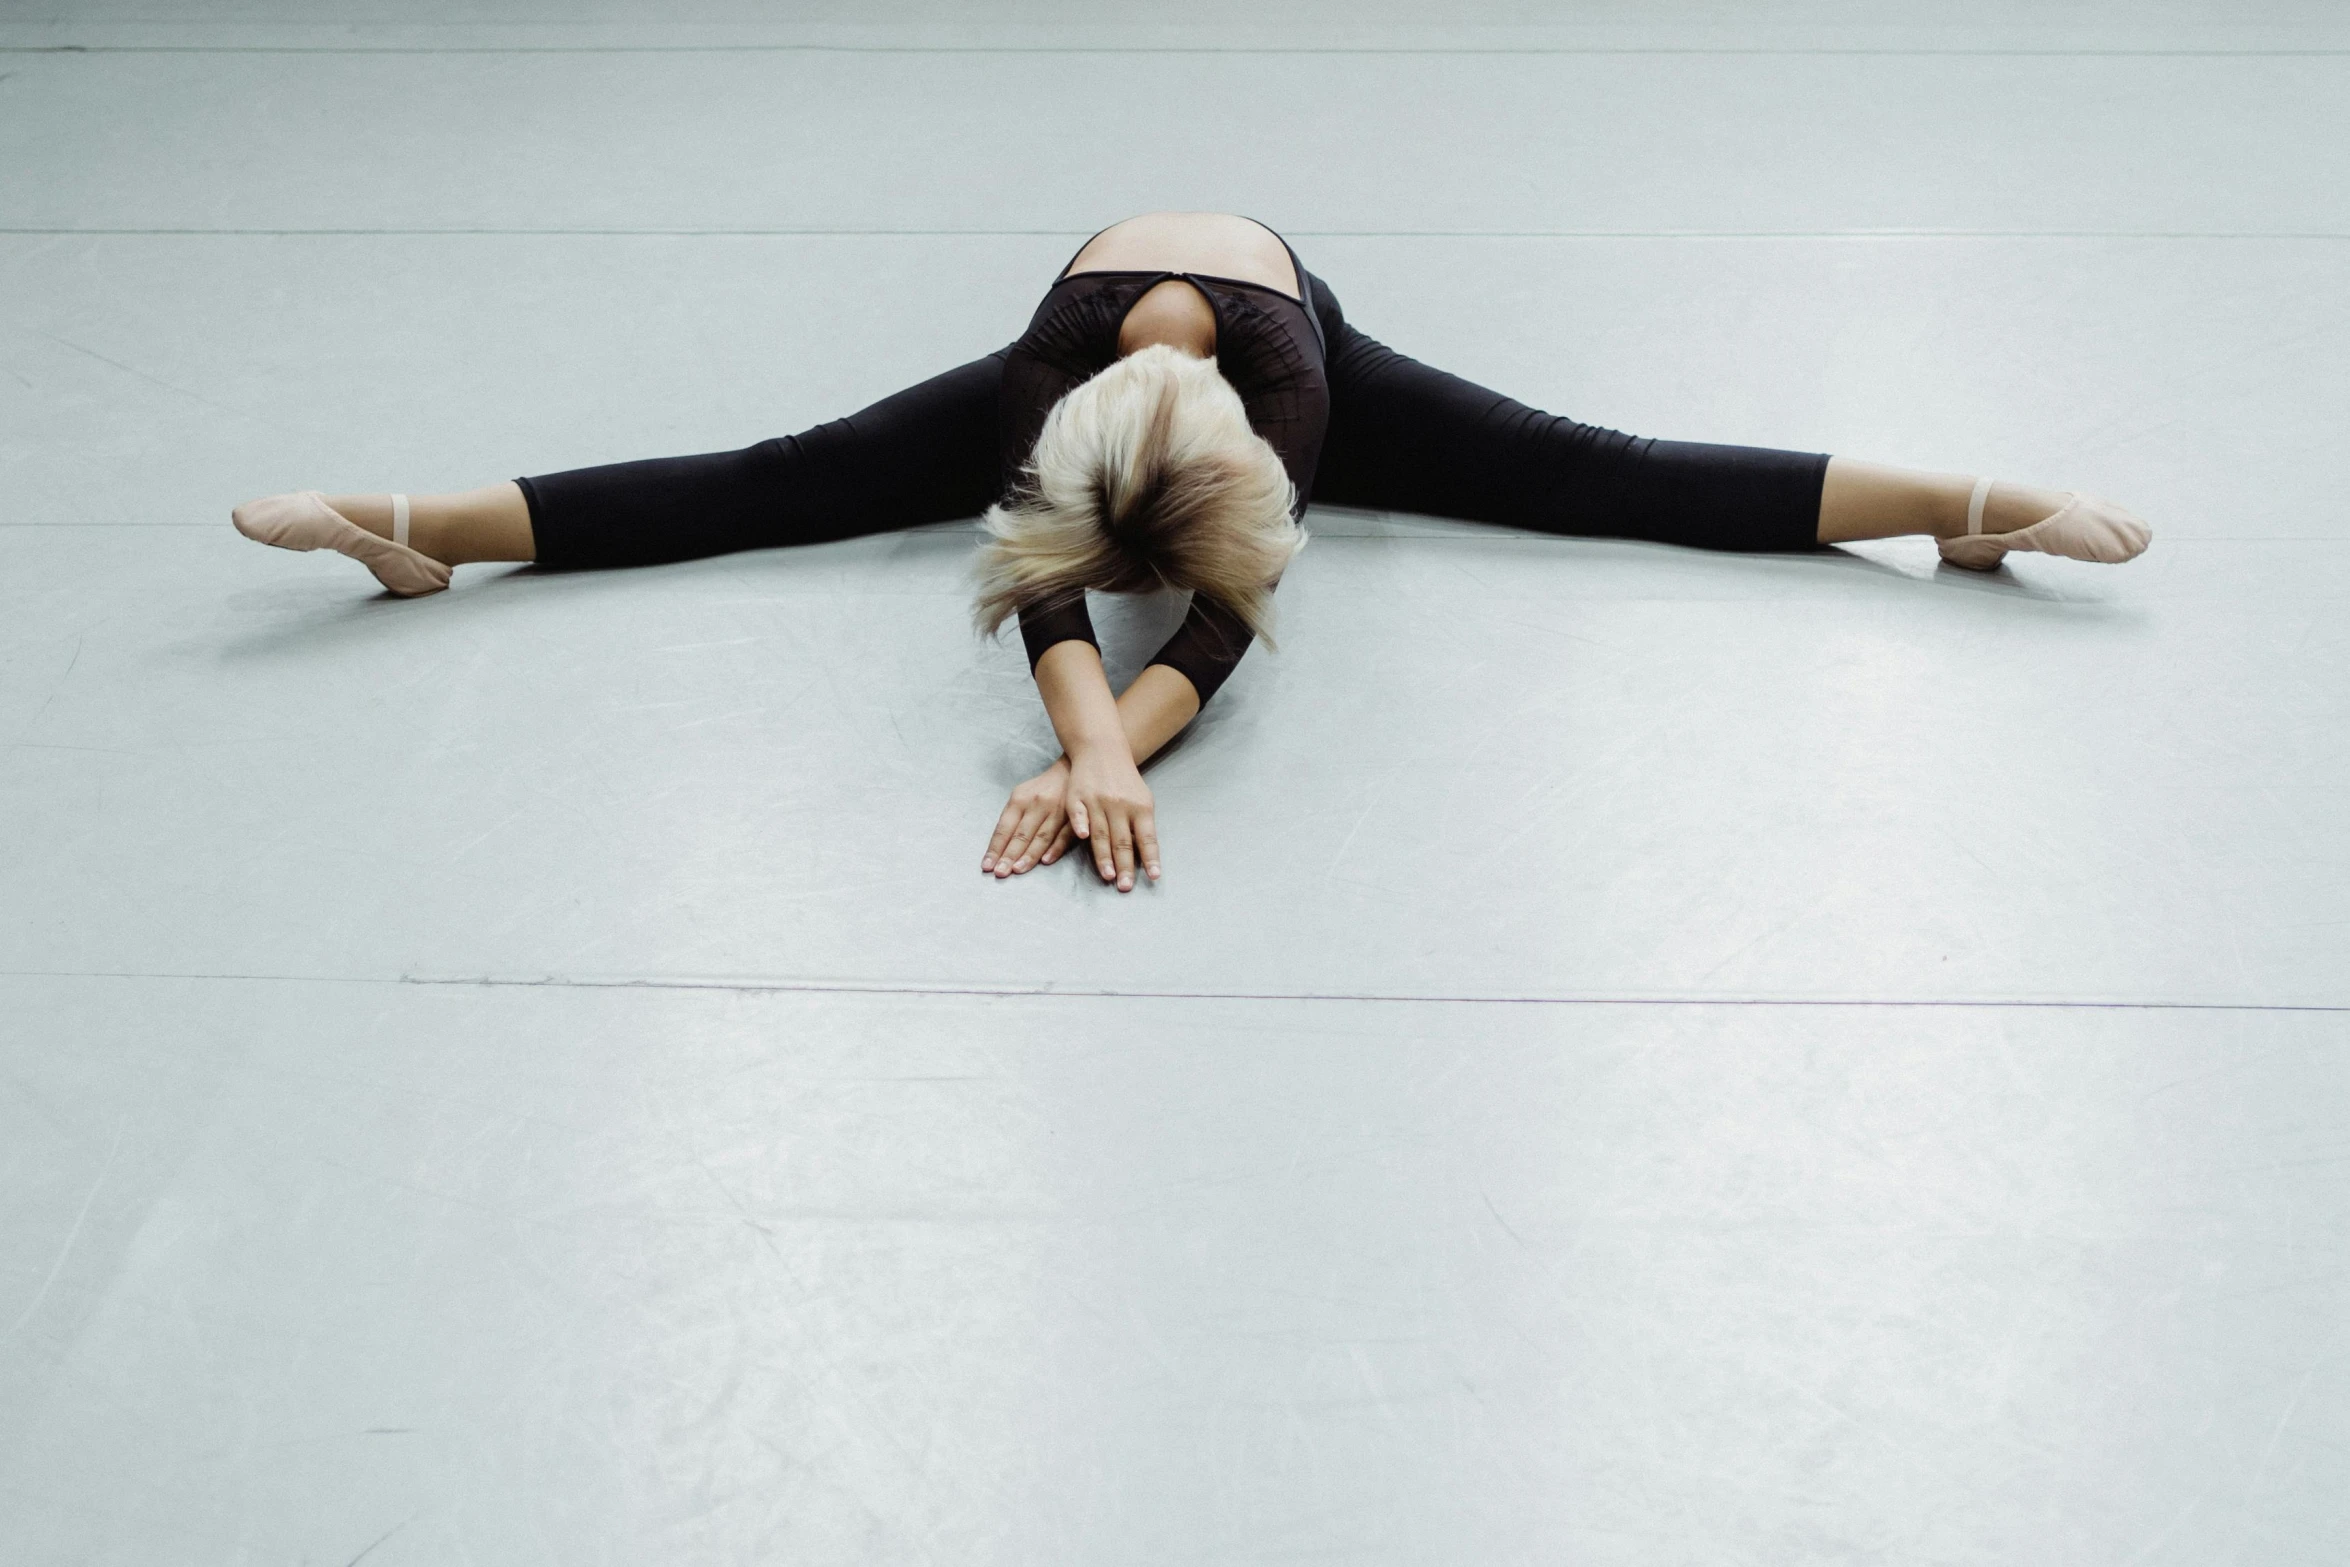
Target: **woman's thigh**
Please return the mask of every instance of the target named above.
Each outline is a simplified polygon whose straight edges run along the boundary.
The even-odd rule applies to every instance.
[[[1349,326],[1341,327],[1330,347],[1331,418],[1313,498],[1339,504],[1505,524],[1560,534],[1638,538],[1715,548],[1775,551],[1813,546],[1826,455],[1640,438],[1549,414],[1395,352]]]
[[[841,538],[976,515],[997,498],[1001,487],[996,410],[1005,356],[1000,351],[893,395],[853,415],[740,450],[626,462],[519,480],[529,503],[538,561],[556,567],[632,565]]]

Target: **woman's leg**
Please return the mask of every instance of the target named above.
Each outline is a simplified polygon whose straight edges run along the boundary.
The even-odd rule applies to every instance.
[[[997,407],[1005,354],[1001,352],[952,370],[840,420],[737,451],[616,464],[519,480],[539,563],[556,567],[623,566],[700,557],[747,549],[837,539],[975,515],[997,498],[1002,484]]]
[[[1322,500],[1508,524],[1564,534],[1639,538],[1725,549],[1779,550],[1903,535],[1965,536],[1975,477],[1927,473],[1821,454],[1643,439],[1549,415],[1396,353],[1340,321],[1332,311],[1332,420],[1314,493]],[[1989,487],[1980,532],[1996,535],[2030,527],[2064,508],[2068,497],[2055,491],[2001,481]]]
[[[438,495],[417,495],[410,498],[410,547],[449,566],[489,562],[526,562],[535,559],[535,548],[527,505],[520,484],[508,481],[472,490]],[[389,494],[327,496],[327,504],[352,522],[383,539],[393,537],[393,507]]]
[[[1333,308],[1324,316],[1330,339],[1331,414],[1314,499],[1512,525],[1560,534],[1636,538],[1718,549],[1777,551],[1811,548],[1817,541],[1823,480],[1831,460],[1822,454],[1645,439],[1551,415],[1396,353],[1342,322]]]
[[[1001,486],[996,407],[1004,356],[1000,352],[948,372],[840,420],[737,451],[630,462],[538,476],[455,493],[409,497],[409,547],[448,566],[487,561],[535,561],[558,567],[646,564],[779,545],[834,539],[975,515],[998,497]],[[381,494],[329,496],[326,504],[358,527],[383,539],[394,536],[392,497]]]
[[[1969,476],[1928,473],[1835,456],[1826,467],[1816,537],[1824,544],[1908,535],[1956,538],[1967,533],[1968,510],[1975,479]],[[1996,534],[2026,528],[2063,508],[2067,498],[2058,492],[2000,481],[1991,486],[1984,505],[1982,532]]]

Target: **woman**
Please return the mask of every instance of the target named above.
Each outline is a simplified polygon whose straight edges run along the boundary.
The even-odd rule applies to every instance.
[[[2131,513],[2089,497],[1792,452],[1639,439],[1542,413],[1392,352],[1348,324],[1334,295],[1269,228],[1233,214],[1152,213],[1110,226],[1080,248],[1013,345],[833,423],[741,451],[599,466],[433,497],[278,495],[237,508],[232,521],[248,537],[290,549],[332,548],[361,559],[394,594],[437,592],[461,563],[537,561],[551,567],[631,565],[863,534],[986,513],[977,623],[990,633],[1015,615],[1064,756],[1011,794],[980,865],[999,879],[1052,863],[1083,838],[1101,876],[1122,891],[1162,874],[1151,793],[1138,768],[1193,718],[1257,636],[1269,638],[1273,583],[1305,539],[1297,521],[1309,499],[1589,535],[1763,552],[1906,534],[1935,535],[1948,562],[1990,570],[2012,549],[2118,563],[2139,554],[2151,534]],[[1084,590],[1129,591],[1192,589],[1188,618],[1123,694],[1111,693],[1084,605]]]

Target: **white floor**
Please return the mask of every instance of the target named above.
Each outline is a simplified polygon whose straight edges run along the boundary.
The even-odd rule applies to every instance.
[[[2350,609],[2350,20],[2330,4],[1257,6],[717,6],[658,23],[616,6],[138,6],[0,3],[0,1561],[11,1563],[1789,1563],[2337,1564],[2350,1557]],[[1230,207],[1273,222],[1376,336],[1563,412],[1648,433],[1824,449],[2111,492],[2156,522],[2155,549],[2118,571],[2028,557],[1989,579],[1943,570],[1919,542],[1748,560],[1323,509],[1281,596],[1285,629],[1156,768],[1168,880],[1122,899],[1069,866],[998,885],[975,870],[1002,793],[1051,752],[1018,648],[967,633],[967,527],[599,576],[471,568],[439,599],[393,602],[347,561],[261,552],[227,530],[227,505],[281,487],[426,489],[782,434],[1003,343],[1086,232],[1151,206]],[[1129,668],[1173,605],[1100,615]]]

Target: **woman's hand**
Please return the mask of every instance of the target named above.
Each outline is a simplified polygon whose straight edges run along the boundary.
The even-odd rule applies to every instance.
[[[1001,878],[1056,861],[1067,849],[1073,838],[1066,809],[1066,792],[1072,768],[1065,757],[1044,772],[1016,787],[996,826],[981,865],[982,872]]]
[[[1122,892],[1133,890],[1137,864],[1152,881],[1160,878],[1160,864],[1152,793],[1129,756],[1112,754],[1106,749],[1086,753],[1069,766],[1064,794],[1068,831],[1089,842],[1098,872]]]
[[[1137,865],[1154,882],[1161,874],[1152,795],[1135,761],[1150,756],[1197,713],[1200,701],[1189,678],[1172,667],[1152,665],[1136,678],[1124,697],[1112,697],[1097,650],[1088,640],[1070,638],[1049,647],[1034,664],[1035,679],[1065,753],[1062,761],[1017,789],[1000,820],[981,868],[1000,877],[1056,860],[1076,837],[1088,839],[1098,872],[1122,892],[1133,890]]]

